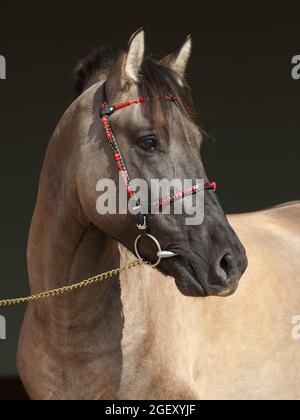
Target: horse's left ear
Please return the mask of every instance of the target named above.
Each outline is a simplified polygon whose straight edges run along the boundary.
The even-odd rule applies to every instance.
[[[192,39],[191,35],[189,35],[177,53],[168,55],[168,56],[163,59],[162,59],[160,63],[165,66],[169,67],[178,73],[181,77],[185,77],[186,72],[188,64],[192,51]]]

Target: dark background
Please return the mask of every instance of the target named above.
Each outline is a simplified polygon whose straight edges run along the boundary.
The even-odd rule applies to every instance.
[[[287,1],[282,9],[267,5],[247,6],[245,2],[234,3],[228,0],[219,5],[204,6],[205,2],[197,1],[174,2],[152,1],[66,2],[58,4],[33,1],[0,6],[0,54],[7,58],[7,81],[0,80],[0,153],[1,229],[0,240],[1,262],[0,298],[23,295],[28,293],[26,265],[26,246],[28,231],[35,201],[40,170],[48,141],[61,115],[72,101],[72,85],[71,72],[77,62],[92,46],[109,45],[117,49],[126,46],[131,33],[144,24],[149,33],[149,52],[164,55],[176,50],[187,34],[192,33],[194,41],[194,50],[189,73],[190,82],[203,125],[213,134],[215,140],[207,143],[205,149],[205,162],[210,177],[218,181],[220,198],[227,212],[242,212],[256,210],[299,198],[299,174],[298,163],[300,147],[299,130],[300,81],[293,81],[291,75],[291,58],[300,53],[300,6],[294,8]],[[12,308],[0,311],[7,319],[7,341],[0,341],[0,377],[15,375],[15,355],[19,330],[24,308]]]

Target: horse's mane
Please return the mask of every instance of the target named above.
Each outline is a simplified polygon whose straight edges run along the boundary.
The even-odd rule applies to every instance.
[[[96,77],[98,73],[111,69],[115,63],[118,57],[118,53],[115,53],[111,48],[105,47],[99,47],[98,49],[92,48],[86,57],[80,60],[73,72],[74,82],[74,94],[75,98],[79,97],[86,89],[98,81]]]
[[[146,58],[141,67],[138,85],[139,97],[151,99],[143,104],[145,117],[153,122],[156,127],[160,130],[166,128],[166,123],[171,112],[175,111],[171,101],[157,100],[158,97],[171,96],[177,99],[176,103],[185,116],[191,121],[196,122],[194,110],[189,87],[186,81],[172,69],[163,65],[151,58]],[[118,59],[119,54],[115,53],[110,49],[102,47],[98,49],[92,49],[88,55],[79,62],[74,71],[75,82],[74,91],[76,97],[80,96],[87,88],[99,81],[99,76],[102,72],[110,70]]]
[[[192,98],[190,93],[190,89],[185,79],[169,67],[163,65],[151,58],[144,60],[142,65],[138,84],[139,96],[151,100],[144,102],[144,114],[146,118],[153,122],[158,130],[167,129],[167,121],[174,121],[174,107],[171,101],[158,100],[156,99],[170,96],[176,98],[176,104],[185,116],[191,121],[196,122],[196,118],[194,110]]]

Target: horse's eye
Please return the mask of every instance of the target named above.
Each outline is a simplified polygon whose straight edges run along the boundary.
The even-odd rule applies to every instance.
[[[149,136],[142,138],[139,142],[139,147],[146,151],[153,151],[157,149],[157,140],[155,136]]]

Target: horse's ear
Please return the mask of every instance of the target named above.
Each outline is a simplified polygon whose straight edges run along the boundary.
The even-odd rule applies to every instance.
[[[133,34],[129,42],[128,48],[127,52],[125,56],[123,74],[125,83],[131,80],[131,81],[138,82],[138,75],[142,64],[144,59],[145,51],[145,32],[143,28],[141,28]]]
[[[181,77],[185,77],[186,72],[189,60],[191,55],[192,49],[192,39],[191,35],[189,35],[177,53],[168,55],[168,56],[161,60],[161,64],[167,67],[169,67],[178,73]]]

